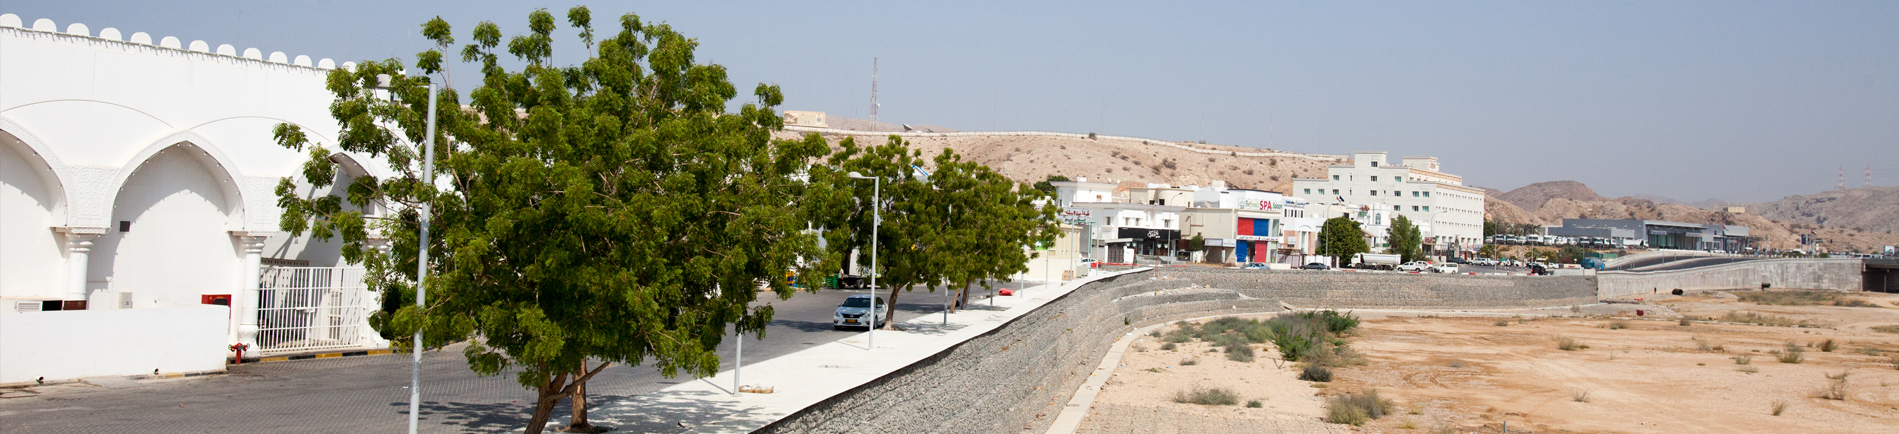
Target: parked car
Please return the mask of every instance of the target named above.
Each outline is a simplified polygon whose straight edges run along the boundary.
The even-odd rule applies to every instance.
[[[1315,262],[1314,262],[1303,265],[1301,268],[1305,270],[1328,270],[1330,267],[1323,263]]]
[[[1429,263],[1417,261],[1412,262],[1407,262],[1396,267],[1396,270],[1402,272],[1423,272],[1428,271],[1431,267]]]
[[[1550,275],[1553,273],[1546,267],[1540,263],[1530,263],[1529,265],[1530,273],[1534,275]]]
[[[834,314],[833,323],[834,329],[841,329],[847,327],[870,327],[870,322],[866,316],[871,314],[874,310],[880,315],[885,306],[885,302],[879,297],[875,297],[875,307],[872,306],[872,296],[866,294],[850,295],[837,309]],[[876,327],[888,322],[888,318],[877,318]]]
[[[1267,264],[1263,263],[1255,262],[1248,262],[1240,268],[1245,269],[1258,269],[1262,270],[1271,268]]]
[[[1434,264],[1431,268],[1433,272],[1454,274],[1459,272],[1459,267],[1455,264]]]

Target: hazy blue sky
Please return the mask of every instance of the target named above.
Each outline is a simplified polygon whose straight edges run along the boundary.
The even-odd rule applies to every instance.
[[[1870,162],[1878,185],[1899,185],[1899,2],[1588,1],[1584,2],[1267,2],[1179,2],[602,2],[589,5],[602,28],[627,11],[671,25],[701,42],[700,58],[726,65],[743,96],[758,81],[780,84],[788,97],[783,107],[865,117],[873,56],[881,59],[881,120],[969,129],[1089,132],[1327,153],[1373,150],[1440,157],[1447,172],[1463,175],[1468,183],[1507,190],[1537,181],[1574,179],[1610,196],[1648,193],[1688,200],[1756,201],[1831,189],[1842,166],[1850,187],[1858,187]],[[0,12],[72,23],[195,40],[345,60],[411,57],[425,47],[418,24],[438,14],[452,23],[460,40],[481,20],[495,20],[508,35],[523,33],[531,2],[408,2],[321,0],[300,2],[0,0]],[[569,64],[583,53],[566,28],[556,56]],[[573,3],[545,4],[559,15]]]

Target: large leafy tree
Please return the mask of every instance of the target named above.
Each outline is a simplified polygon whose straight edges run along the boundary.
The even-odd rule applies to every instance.
[[[879,286],[891,288],[885,318],[893,314],[901,293],[921,286],[933,291],[943,287],[960,290],[1027,271],[1026,262],[1035,255],[1023,247],[1053,241],[1060,233],[1056,210],[1045,193],[1013,181],[976,162],[966,160],[947,149],[928,160],[900,137],[892,136],[881,146],[860,146],[853,137],[844,139],[825,164],[811,167],[812,189],[805,196],[809,219],[821,227],[831,255],[841,257],[859,249],[859,264],[869,265],[874,209],[881,206],[882,220],[876,231]],[[873,194],[874,181],[848,178],[850,172],[882,179],[881,194]],[[960,292],[958,298],[966,300],[967,292]],[[934,172],[923,170],[927,162]]]
[[[460,58],[480,65],[480,85],[468,93],[468,106],[454,87],[438,96],[437,177],[424,181],[419,165],[428,105],[426,84],[446,77],[441,58],[454,42],[449,25],[438,18],[422,26],[437,47],[419,54],[417,65],[425,74],[403,76],[404,64],[393,59],[330,72],[327,88],[336,95],[330,111],[343,128],[336,148],[385,160],[395,176],[382,179],[363,176],[348,187],[350,204],[381,203],[397,211],[371,219],[342,205],[341,199],[298,196],[293,180],[285,179],[278,190],[287,231],[342,238],[347,261],[364,265],[386,297],[413,300],[419,205],[432,203],[432,247],[426,307],[401,306],[379,324],[398,336],[423,331],[431,348],[466,339],[469,367],[485,376],[519,368],[518,382],[538,393],[527,432],[541,432],[557,402],[580,391],[587,380],[611,364],[653,365],[665,375],[711,375],[721,364],[714,351],[730,326],[761,336],[773,313],[769,306],[748,307],[762,286],[785,298],[794,292],[783,279],[788,269],[809,272],[824,256],[797,207],[807,184],[797,176],[830,151],[816,135],[795,141],[770,139],[783,124],[772,108],[783,100],[777,86],[758,85],[756,100],[729,114],[724,108],[736,94],[721,66],[694,63],[695,40],[631,14],[619,18],[619,32],[595,42],[589,12],[581,6],[566,17],[592,53],[579,66],[550,66],[556,17],[542,9],[529,14],[529,33],[502,42],[501,30],[490,21],[477,24]],[[312,152],[302,182],[322,189],[332,179],[331,149],[311,146],[296,126],[280,125],[276,134],[283,145]],[[389,97],[372,88],[381,74],[394,75]],[[526,64],[518,72],[503,68],[498,58],[506,53]],[[393,248],[381,252],[372,237],[387,237]]]
[[[1357,254],[1369,252],[1361,225],[1357,222],[1345,217],[1335,217],[1325,221],[1320,234],[1319,254],[1333,257],[1342,264]]]
[[[1401,256],[1401,262],[1410,262],[1419,260],[1424,256],[1421,249],[1422,243],[1422,238],[1420,229],[1406,217],[1402,215],[1394,217],[1392,224],[1387,228],[1388,254],[1397,254]]]

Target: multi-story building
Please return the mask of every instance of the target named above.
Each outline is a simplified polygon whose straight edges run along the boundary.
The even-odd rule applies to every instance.
[[[1436,157],[1403,157],[1400,164],[1389,164],[1386,152],[1363,151],[1354,153],[1350,164],[1329,166],[1326,178],[1303,178],[1294,180],[1292,195],[1315,203],[1336,204],[1354,204],[1388,211],[1399,216],[1404,216],[1418,225],[1427,245],[1437,252],[1471,256],[1482,243],[1485,193],[1480,189],[1464,186],[1461,177],[1441,172]]]
[[[1077,181],[1054,182],[1064,223],[1079,226],[1084,239],[1091,245],[1084,256],[1111,263],[1133,262],[1136,255],[1171,255],[1176,253],[1181,237],[1179,226],[1182,211],[1186,210],[1185,199],[1176,204],[1165,204],[1150,191],[1139,203],[1130,199],[1134,193],[1117,194],[1115,184],[1089,182],[1084,178]],[[1156,184],[1149,187],[1166,190],[1171,187]]]

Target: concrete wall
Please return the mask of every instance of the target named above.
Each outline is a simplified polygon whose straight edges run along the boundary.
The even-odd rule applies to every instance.
[[[1367,307],[1488,307],[1555,306],[1595,302],[1593,277],[1469,276],[1165,268],[1155,271],[1132,273],[1090,283],[1000,327],[936,355],[782,419],[757,432],[1009,432],[1046,430],[1056,415],[1116,339],[1138,327],[1192,317],[1279,311],[1281,296],[1296,306]]]
[[[1485,308],[1536,307],[1588,304],[1597,302],[1595,276],[1489,276],[1392,273],[1336,272],[1218,269],[1177,267],[1160,269],[1155,272],[1160,277],[1191,280],[1198,285],[1235,290],[1252,297],[1278,300],[1299,308]]]
[[[216,371],[224,369],[229,307],[196,305],[150,309],[65,311],[0,315],[0,345],[7,349],[0,352],[0,384],[29,382],[41,377],[58,380],[99,376],[152,374],[154,369],[164,373]]]
[[[1798,289],[1852,291],[1863,291],[1862,262],[1857,259],[1766,259],[1682,270],[1649,272],[1606,271],[1598,273],[1600,295],[1603,299],[1644,294],[1665,293],[1677,288],[1692,291],[1739,289],[1759,289],[1762,283],[1770,284],[1773,289]]]

